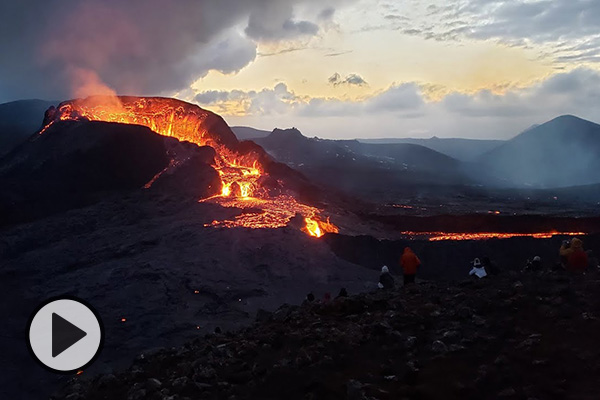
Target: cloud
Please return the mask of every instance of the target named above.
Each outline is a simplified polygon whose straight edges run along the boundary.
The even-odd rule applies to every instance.
[[[327,7],[320,12],[318,17],[319,17],[320,20],[328,21],[332,20],[335,14],[335,8],[331,7]]]
[[[238,90],[228,91],[205,91],[197,94],[192,100],[203,106],[208,106],[226,115],[257,115],[266,116],[276,114],[286,114],[303,100],[288,89],[287,85],[283,83],[279,83],[272,89],[265,88],[259,91],[242,91]]]
[[[553,59],[559,63],[571,63],[575,61],[590,62],[600,62],[598,55],[600,51],[600,2],[592,0],[548,0],[528,1],[506,0],[457,0],[446,3],[443,7],[432,4],[426,7],[405,7],[408,18],[400,23],[394,24],[394,18],[383,18],[393,24],[387,28],[401,31],[405,34],[420,36],[426,39],[441,41],[461,41],[465,39],[480,40],[493,40],[504,45],[536,49],[543,55]]]
[[[275,41],[293,39],[305,36],[315,36],[319,31],[319,26],[315,23],[308,21],[294,19],[293,6],[288,2],[265,2],[254,9],[250,16],[248,25],[245,31],[248,36],[254,39],[262,41]]]
[[[336,72],[328,79],[329,84],[336,86],[342,85],[357,86],[367,86],[368,84],[360,75],[356,74],[349,74],[343,79],[340,74]]]
[[[502,2],[489,2],[478,0],[471,0],[466,9],[469,12],[484,18],[486,22],[477,24],[474,29],[473,36],[484,38],[502,37],[520,39],[525,37],[538,42],[562,40],[566,38],[578,38],[590,35],[597,35],[600,28],[600,2],[587,0],[548,0],[533,2],[506,1]]]
[[[419,109],[425,102],[422,88],[417,83],[411,82],[392,86],[387,90],[372,98],[367,101],[367,109],[370,111],[387,111],[412,110]]]
[[[347,50],[349,51],[345,51],[333,52],[325,54],[325,57],[337,57],[339,56],[348,54],[353,53],[353,50]]]
[[[310,8],[316,6],[328,16],[342,0],[183,0],[169,2],[158,0],[68,0],[54,1],[51,5],[41,0],[0,2],[0,101],[21,98],[35,97],[62,99],[73,96],[74,75],[83,75],[72,71],[82,71],[120,93],[145,95],[168,94],[183,89],[212,69],[232,74],[252,62],[256,56],[257,41],[293,40],[300,37],[318,34],[321,19],[316,13],[304,18],[296,18],[295,8]]]
[[[226,91],[218,91],[214,90],[212,91],[207,91],[197,94],[194,98],[195,102],[200,104],[209,105],[230,100],[230,92]]]
[[[357,101],[320,97],[311,98],[297,94],[283,83],[259,91],[203,92],[195,98],[213,109],[236,118],[235,122],[271,129],[275,126],[304,126],[307,134],[328,137],[362,137],[405,136],[411,134],[422,136],[493,138],[508,138],[534,124],[541,123],[560,115],[571,114],[592,120],[597,119],[597,108],[600,103],[600,72],[593,69],[579,68],[568,72],[557,73],[539,81],[529,87],[508,89],[503,93],[494,93],[489,90],[481,90],[474,93],[449,92],[439,100],[429,100],[426,94],[427,86],[414,82],[397,84],[368,98]]]
[[[600,72],[584,68],[580,68],[569,72],[555,74],[529,87],[511,90],[503,94],[495,94],[486,89],[470,95],[455,93],[449,94],[441,102],[448,111],[470,117],[513,117],[541,115],[578,114],[591,115],[591,111],[600,103]]]

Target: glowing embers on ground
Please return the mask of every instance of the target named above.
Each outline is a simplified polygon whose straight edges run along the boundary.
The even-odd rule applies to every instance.
[[[280,228],[288,225],[292,218],[299,214],[303,216],[305,226],[302,230],[312,236],[316,237],[320,237],[329,232],[337,233],[339,231],[337,227],[329,222],[329,219],[322,221],[319,215],[320,209],[299,203],[291,196],[285,195],[280,195],[273,198],[238,197],[218,196],[200,201],[218,204],[224,207],[231,207],[243,209],[242,213],[233,218],[220,221],[216,220],[204,226],[209,227],[217,227],[232,228],[236,227],[257,228]]]
[[[544,239],[551,238],[555,236],[585,236],[587,233],[579,232],[563,232],[549,231],[551,232],[529,233],[504,233],[490,232],[468,233],[429,232],[404,232],[401,234],[414,238],[426,238],[430,241],[453,241],[476,240],[503,239],[508,239],[518,237],[529,237],[539,239]]]

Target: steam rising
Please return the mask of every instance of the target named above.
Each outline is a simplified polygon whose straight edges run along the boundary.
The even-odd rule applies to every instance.
[[[51,2],[33,0],[0,3],[0,54],[4,55],[0,68],[0,101],[31,97],[43,97],[57,99],[94,94],[107,94],[111,92],[139,94],[170,94],[187,86],[213,69],[228,73],[238,71],[255,59],[257,41],[293,40],[298,37],[316,35],[320,27],[312,21],[300,19],[295,15],[297,6],[309,3],[315,14],[306,17],[322,23],[321,13],[326,10],[333,15],[331,6],[344,2],[340,0],[319,1],[313,0],[130,0],[126,1],[110,0],[64,0]]]

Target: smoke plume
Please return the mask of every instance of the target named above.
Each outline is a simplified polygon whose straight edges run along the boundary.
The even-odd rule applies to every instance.
[[[261,41],[293,40],[302,36],[316,35],[319,30],[320,14],[331,7],[349,1],[285,0],[70,0],[53,1],[32,0],[0,2],[0,53],[3,59],[0,65],[0,101],[20,98],[41,97],[58,100],[99,89],[101,95],[112,89],[120,94],[154,95],[171,93],[184,88],[213,69],[227,73],[236,72],[255,59],[257,43]],[[313,10],[298,17],[296,10],[305,6],[304,10]]]

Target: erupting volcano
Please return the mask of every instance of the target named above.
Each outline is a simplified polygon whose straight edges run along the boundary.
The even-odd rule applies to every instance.
[[[225,207],[233,207],[245,210],[232,220],[216,221],[206,226],[224,227],[275,228],[286,226],[297,213],[304,218],[305,226],[302,230],[314,237],[321,237],[327,232],[338,232],[338,228],[327,219],[323,220],[320,216],[321,210],[297,201],[293,193],[285,189],[285,182],[270,175],[270,168],[274,163],[261,147],[245,142],[239,142],[222,118],[197,106],[174,99],[151,97],[153,98],[123,96],[119,97],[96,96],[63,102],[56,108],[52,108],[47,111],[43,128],[40,132],[41,136],[53,125],[61,121],[99,121],[142,125],[161,135],[213,148],[216,153],[212,167],[218,172],[222,186],[216,195],[199,201],[217,203]],[[172,154],[171,162],[167,168],[144,186],[148,189],[160,175],[169,173],[171,169],[175,169],[183,161]]]

